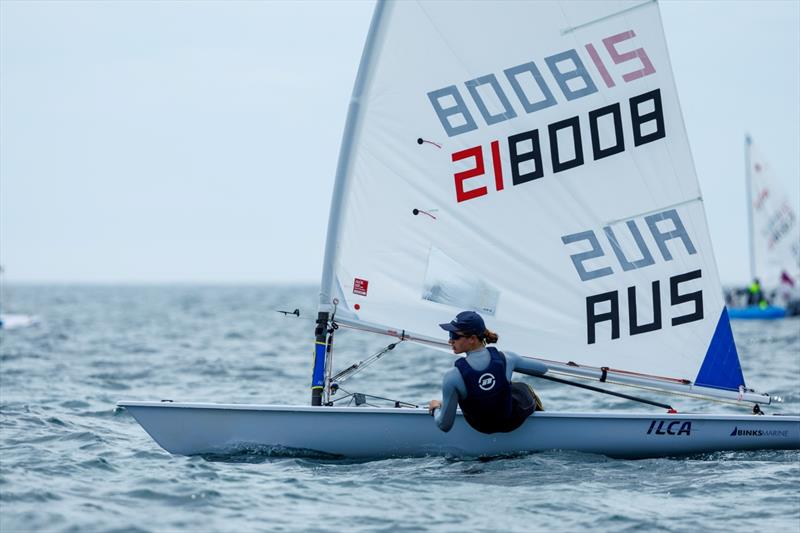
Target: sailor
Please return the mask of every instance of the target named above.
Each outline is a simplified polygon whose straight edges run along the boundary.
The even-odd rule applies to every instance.
[[[516,429],[536,410],[543,410],[540,400],[527,384],[519,382],[510,382],[514,371],[530,375],[544,375],[548,368],[540,363],[511,352],[504,353],[485,345],[498,342],[498,335],[486,329],[483,318],[477,312],[465,311],[460,313],[450,323],[440,324],[441,328],[449,332],[450,338],[449,342],[455,354],[467,354],[462,358],[457,359],[454,367],[444,374],[442,388],[442,401],[432,399],[429,403],[429,410],[440,430],[447,432],[453,427],[457,406],[461,408],[464,417],[471,427],[482,433],[510,432]]]
[[[765,298],[758,278],[754,278],[754,279],[749,288],[748,305],[753,306],[758,305],[762,310],[768,306],[768,302]]]

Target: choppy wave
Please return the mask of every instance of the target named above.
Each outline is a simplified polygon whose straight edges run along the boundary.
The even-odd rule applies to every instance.
[[[309,450],[288,450],[242,444],[226,453],[199,457],[174,457],[163,451],[116,402],[125,399],[163,399],[221,402],[307,404],[313,324],[314,287],[49,287],[9,286],[6,296],[22,312],[41,317],[37,326],[0,332],[0,531],[169,531],[425,530],[648,530],[681,531],[706,529],[798,531],[800,520],[800,452],[721,452],[688,457],[627,461],[566,451],[467,460],[450,457],[402,458],[367,461],[344,460]],[[766,407],[769,412],[800,412],[800,320],[733,324],[748,382],[785,398],[785,405]],[[347,384],[349,390],[420,404],[439,395],[441,375],[452,363],[450,356],[405,343]],[[617,409],[641,410],[620,400],[534,381],[548,409],[568,410]],[[386,339],[342,331],[337,341],[336,360],[342,365],[375,353],[386,345]],[[273,311],[300,307],[302,319]],[[683,410],[699,409],[689,401]],[[733,410],[724,404],[714,410]]]

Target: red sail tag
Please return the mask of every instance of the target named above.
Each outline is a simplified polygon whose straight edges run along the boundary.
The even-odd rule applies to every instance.
[[[353,293],[359,295],[363,296],[367,296],[368,286],[368,281],[358,278],[354,278]]]

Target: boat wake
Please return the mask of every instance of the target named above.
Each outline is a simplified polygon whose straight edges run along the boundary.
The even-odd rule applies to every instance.
[[[201,457],[210,462],[240,463],[259,464],[275,458],[294,458],[336,460],[344,459],[342,455],[328,453],[309,449],[288,447],[279,445],[263,445],[252,443],[242,443],[231,447],[229,451],[206,454],[200,454]]]

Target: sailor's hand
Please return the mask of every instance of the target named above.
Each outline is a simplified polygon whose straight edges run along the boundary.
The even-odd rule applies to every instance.
[[[429,403],[428,408],[431,415],[433,415],[434,410],[441,407],[441,402],[438,400],[431,400]]]

